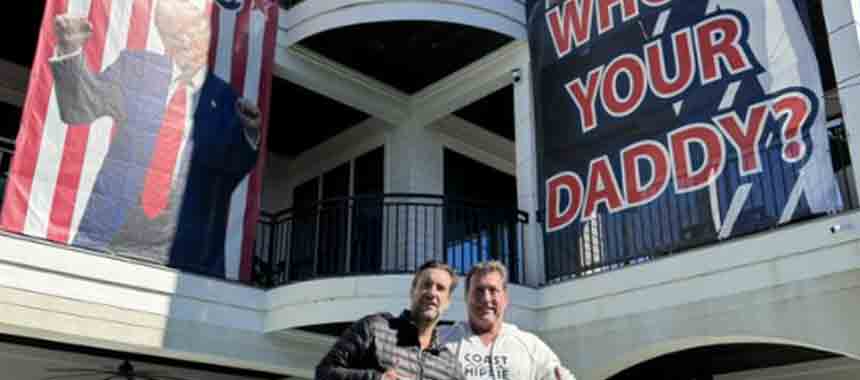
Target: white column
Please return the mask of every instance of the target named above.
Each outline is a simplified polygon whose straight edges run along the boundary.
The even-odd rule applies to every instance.
[[[860,183],[860,138],[860,0],[823,0],[822,3],[832,56],[841,108],[843,113],[850,155],[853,161],[853,169],[856,183]]]
[[[394,128],[387,134],[385,143],[386,159],[386,192],[442,194],[444,185],[443,168],[443,147],[436,134],[423,126],[407,124]]]
[[[535,126],[533,87],[532,75],[529,62],[526,60],[513,70],[516,159],[516,174],[518,201],[518,209],[528,212],[529,222],[525,228],[523,239],[524,251],[523,257],[527,284],[535,285],[545,282],[543,239],[543,225],[536,220],[536,212],[540,209],[539,194],[540,189],[537,171],[536,131]]]
[[[442,195],[444,190],[443,148],[437,134],[422,126],[409,122],[391,130],[386,136],[385,149],[385,165],[386,169],[385,192],[390,193],[425,194]],[[398,208],[387,207],[385,212],[383,268],[392,271],[412,271],[429,259],[444,260],[442,208],[430,214],[432,210],[426,206],[412,207],[402,206]],[[416,201],[422,203],[437,203],[431,199],[402,198],[401,201]],[[385,201],[396,201],[399,199],[390,198]]]

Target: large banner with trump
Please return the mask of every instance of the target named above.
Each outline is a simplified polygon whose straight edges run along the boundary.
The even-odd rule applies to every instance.
[[[539,151],[539,171],[542,179],[547,258],[550,271],[570,273],[628,262],[757,231],[842,208],[829,153],[820,73],[812,45],[806,0],[529,0],[527,5],[530,48],[534,73]]]
[[[249,282],[264,153],[278,10],[276,0],[47,0],[0,221],[0,228],[65,244],[142,258],[188,271]]]

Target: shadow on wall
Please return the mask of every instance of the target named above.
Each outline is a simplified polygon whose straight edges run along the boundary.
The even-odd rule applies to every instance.
[[[790,344],[764,343],[728,343],[702,346],[680,350],[655,357],[622,370],[607,378],[607,380],[636,380],[640,379],[681,380],[710,380],[724,378],[732,378],[757,379],[758,377],[735,376],[741,372],[755,370],[762,374],[766,374],[776,368],[804,363],[824,363],[828,360],[847,357],[841,354]],[[800,374],[800,370],[780,369],[780,372],[792,379],[807,379],[804,377],[793,377]],[[820,373],[811,378],[822,378]],[[822,370],[826,370],[826,366],[820,366]]]

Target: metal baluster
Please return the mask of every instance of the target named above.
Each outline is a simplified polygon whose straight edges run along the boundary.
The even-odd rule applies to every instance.
[[[402,270],[400,263],[400,250],[399,243],[400,237],[399,233],[400,215],[400,206],[399,201],[395,205],[395,211],[396,215],[395,222],[395,263],[397,272]]]

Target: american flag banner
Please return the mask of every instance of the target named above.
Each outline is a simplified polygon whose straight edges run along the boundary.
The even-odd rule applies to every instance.
[[[146,259],[188,271],[246,282],[251,280],[253,246],[265,152],[278,8],[276,0],[47,0],[45,10],[0,220],[2,229],[60,243]]]

